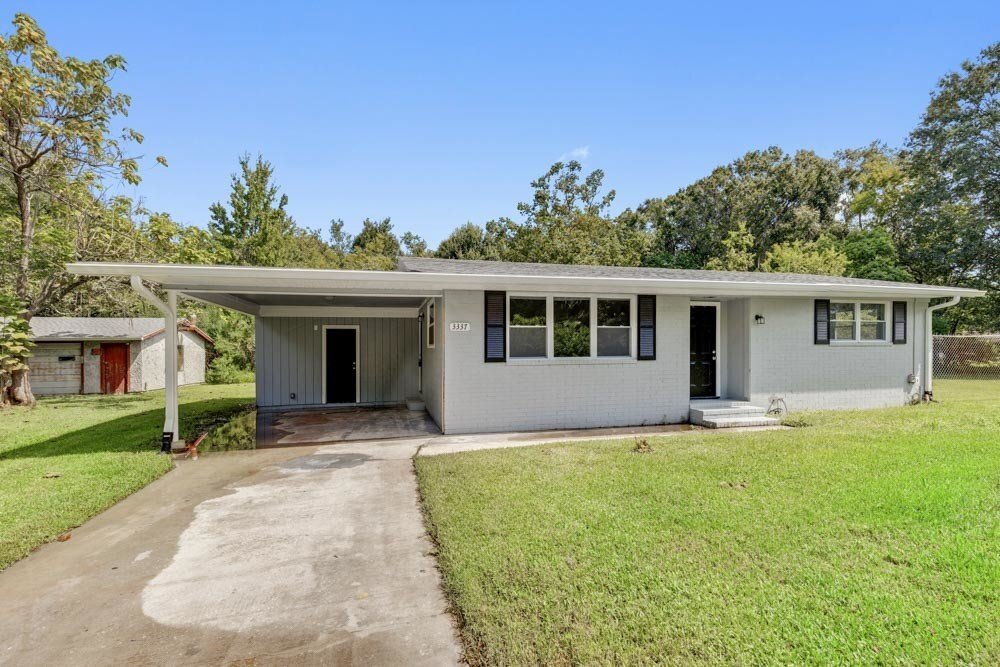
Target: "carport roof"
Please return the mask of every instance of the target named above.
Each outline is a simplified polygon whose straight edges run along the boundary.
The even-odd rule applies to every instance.
[[[401,316],[412,311],[427,297],[441,295],[445,289],[485,289],[579,293],[591,292],[672,294],[706,298],[732,296],[824,296],[844,298],[966,297],[983,296],[983,290],[814,275],[700,271],[639,267],[610,267],[452,260],[402,257],[396,271],[370,271],[160,264],[75,263],[68,267],[73,274],[95,276],[135,276],[200,300],[259,315],[281,314],[273,309],[329,307],[348,308],[378,307]]]

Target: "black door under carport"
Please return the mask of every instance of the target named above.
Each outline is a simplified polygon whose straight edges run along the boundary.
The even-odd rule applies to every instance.
[[[326,403],[339,404],[358,402],[357,389],[357,330],[353,328],[327,328],[325,337],[326,349],[326,366],[325,370],[326,392]]]

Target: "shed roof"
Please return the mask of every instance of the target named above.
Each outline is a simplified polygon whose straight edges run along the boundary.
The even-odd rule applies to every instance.
[[[164,332],[164,318],[46,317],[33,317],[30,323],[33,340],[37,342],[95,340],[133,341],[147,339]],[[180,322],[181,329],[195,333],[209,342],[213,341],[207,334],[188,322]]]

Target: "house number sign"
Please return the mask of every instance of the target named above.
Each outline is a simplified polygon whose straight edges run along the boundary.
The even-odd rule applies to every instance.
[[[471,324],[468,322],[450,322],[450,331],[457,332],[466,332],[471,331]]]

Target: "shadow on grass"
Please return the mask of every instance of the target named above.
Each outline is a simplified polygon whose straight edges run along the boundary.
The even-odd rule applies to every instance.
[[[163,421],[163,407],[157,407],[147,411],[131,414],[53,437],[43,441],[0,452],[0,460],[46,457],[107,452],[138,453],[159,451]],[[252,409],[252,401],[240,398],[205,399],[196,403],[181,406],[181,437],[191,439],[208,425]]]
[[[130,408],[137,404],[146,403],[152,403],[157,395],[161,396],[162,392],[125,394],[111,396],[107,395],[78,395],[54,397],[39,397],[38,405],[56,409],[63,407],[78,407],[82,405],[97,411],[103,411]],[[101,400],[95,400],[98,396]]]

